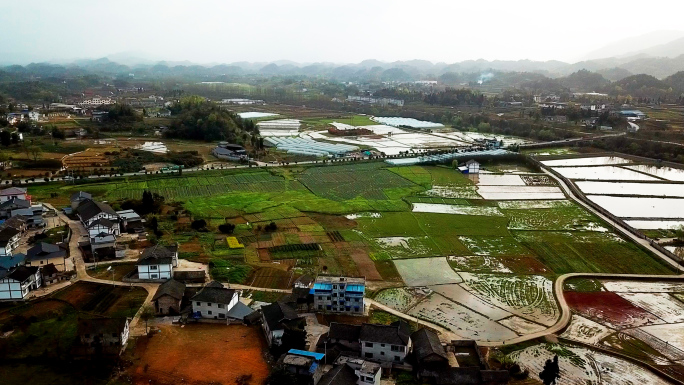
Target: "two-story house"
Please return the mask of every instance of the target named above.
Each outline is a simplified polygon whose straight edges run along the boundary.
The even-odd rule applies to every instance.
[[[10,227],[6,227],[0,230],[0,257],[11,256],[13,251],[18,245],[21,237],[21,232],[18,230]]]
[[[33,228],[40,227],[44,227],[45,223],[43,217],[45,211],[42,204],[35,204],[27,208],[13,209],[10,214],[11,217],[20,216],[26,219],[27,226]]]
[[[278,363],[286,371],[295,377],[300,384],[317,385],[323,374],[323,365],[322,361],[325,356],[325,354],[295,349],[290,349],[287,353],[281,356]]]
[[[267,305],[261,307],[262,317],[262,326],[269,346],[280,346],[283,335],[288,328],[298,329],[303,327],[306,323],[305,318],[299,316],[295,310],[286,304],[278,301],[274,303]]]
[[[100,356],[104,355],[111,356],[119,356],[125,347],[129,338],[129,320],[125,318],[96,318],[94,319],[79,319],[77,329],[78,331],[79,347],[78,351],[85,355],[89,355]]]
[[[409,326],[406,322],[398,321],[388,325],[366,324],[362,325],[359,337],[361,348],[361,358],[383,361],[402,363],[411,350],[411,341],[410,337],[411,331]]]
[[[25,298],[31,290],[39,288],[42,284],[40,268],[36,267],[19,266],[9,270],[0,267],[0,300],[21,300]]]
[[[239,303],[239,294],[236,290],[224,288],[222,285],[216,282],[212,282],[203,288],[190,299],[192,306],[192,311],[194,316],[202,318],[215,319],[228,319],[230,311]]]
[[[138,278],[144,280],[166,280],[173,277],[173,268],[177,266],[178,262],[178,252],[176,246],[165,246],[157,244],[151,247],[146,248],[139,259],[137,263]]]
[[[322,335],[317,345],[317,351],[322,351],[328,352],[330,358],[335,358],[340,352],[354,352],[360,355],[365,360],[403,363],[412,346],[410,335],[410,326],[401,320],[388,325],[370,324],[354,325],[331,322],[329,333]]]
[[[52,263],[58,271],[62,272],[67,271],[66,261],[67,257],[67,252],[66,248],[56,245],[43,242],[40,242],[28,250],[26,254],[26,266],[36,266],[41,267]]]
[[[324,276],[318,276],[313,284],[314,308],[316,311],[348,314],[353,315],[364,315],[364,309],[365,278],[359,278]]]
[[[0,190],[0,203],[4,202],[8,200],[17,199],[25,200],[31,202],[31,197],[27,193],[27,189],[23,188],[15,187],[11,187],[6,189]]]
[[[118,217],[116,213],[108,204],[90,199],[82,199],[76,208],[75,211],[80,221],[83,223],[84,227],[88,228],[91,223],[99,219],[107,219],[114,222],[118,222]]]

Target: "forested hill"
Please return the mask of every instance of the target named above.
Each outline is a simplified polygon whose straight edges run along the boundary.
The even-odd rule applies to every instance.
[[[237,115],[229,111],[222,109],[216,104],[198,96],[190,96],[182,99],[170,107],[173,119],[165,136],[173,138],[213,141],[225,141],[242,144],[251,143],[258,137],[258,131],[253,121],[249,120],[243,120]]]

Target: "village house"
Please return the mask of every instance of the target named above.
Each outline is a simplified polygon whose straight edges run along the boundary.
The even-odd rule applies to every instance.
[[[411,350],[410,326],[401,320],[388,325],[368,324],[354,325],[332,322],[328,333],[322,335],[317,344],[317,351],[323,350],[329,357],[334,358],[342,352],[356,352],[365,360],[402,363]]]
[[[7,227],[0,230],[0,257],[11,256],[14,249],[18,246],[21,237],[21,233],[19,230],[9,227]]]
[[[67,253],[66,249],[57,245],[41,242],[27,250],[26,266],[37,266],[41,267],[52,263],[58,271],[63,272],[67,271],[66,263]]]
[[[27,189],[23,188],[15,187],[11,187],[6,189],[0,190],[0,203],[13,199],[18,199],[25,200],[31,202],[31,197],[27,193]]]
[[[205,318],[206,319],[229,320],[229,319],[242,320],[247,314],[251,313],[251,309],[245,314],[243,314],[245,305],[239,301],[239,292],[232,289],[224,288],[219,282],[212,282],[203,288],[190,299],[192,307],[193,317],[197,319]]]
[[[42,286],[41,272],[39,267],[19,266],[9,270],[0,267],[0,300],[21,300],[25,298],[31,290],[34,290]]]
[[[460,166],[458,166],[458,169],[461,173],[466,174],[479,174],[480,170],[480,164],[476,161],[471,159],[464,164]]]
[[[334,361],[334,368],[327,372],[321,379],[318,385],[380,385],[382,370],[381,366],[377,363],[365,360],[360,358],[347,355],[341,355]]]
[[[302,288],[307,289],[311,288],[311,287],[314,282],[314,278],[308,275],[303,275],[298,278],[297,278],[293,284],[293,288]]]
[[[295,309],[297,312],[304,313],[312,312],[315,308],[314,307],[314,297],[311,293],[311,289],[299,287],[294,287],[291,294],[289,294],[282,298],[280,301]]]
[[[44,212],[44,208],[42,204],[35,204],[27,208],[23,208],[15,209],[11,211],[11,217],[20,216],[25,217],[27,226],[31,228],[44,227],[45,223],[43,217]]]
[[[138,279],[145,280],[166,280],[172,278],[173,274],[173,268],[177,266],[178,262],[178,255],[177,246],[165,246],[157,244],[151,247],[146,248],[137,262]]]
[[[124,349],[129,338],[129,320],[125,318],[96,318],[92,319],[79,319],[77,330],[79,342],[78,351],[81,355],[98,356],[119,356]]]
[[[118,217],[116,213],[108,204],[90,199],[85,199],[80,201],[75,210],[79,219],[87,229],[91,223],[99,219],[107,219],[113,222],[118,222]]]
[[[295,349],[291,349],[279,359],[279,366],[282,366],[284,370],[292,374],[297,379],[299,383],[304,384],[317,385],[323,374],[323,365],[322,361],[325,355],[321,353],[312,352]]]
[[[70,197],[70,201],[72,210],[76,210],[76,209],[80,204],[83,201],[88,200],[92,200],[92,195],[86,192],[80,191],[79,192],[73,193]]]
[[[169,280],[160,285],[152,300],[154,304],[155,310],[158,315],[173,315],[180,314],[182,302],[186,287],[184,283],[169,278]]]
[[[0,224],[0,229],[8,228],[12,228],[17,230],[23,233],[27,230],[27,219],[22,216],[17,215],[6,220]]]
[[[120,235],[120,227],[118,223],[105,218],[101,218],[94,221],[92,221],[88,227],[89,236],[92,238],[98,235],[105,234],[116,236]]]
[[[120,218],[122,230],[129,233],[142,233],[146,230],[144,228],[143,219],[133,210],[128,210],[116,211],[117,216]]]
[[[67,278],[66,276],[58,271],[54,264],[51,263],[41,268],[42,277],[42,281],[45,286],[48,286],[59,282]]]
[[[306,322],[304,318],[299,316],[295,310],[286,304],[278,301],[274,303],[267,305],[261,307],[262,317],[262,326],[269,346],[280,346],[282,341],[281,340],[287,328],[299,328]]]
[[[336,277],[330,276],[318,276],[313,286],[314,304],[316,311],[360,315],[364,314],[364,302],[365,282],[365,278]]]
[[[16,198],[6,200],[0,204],[0,218],[3,219],[12,217],[12,211],[19,209],[26,209],[31,207],[31,201]]]
[[[225,142],[220,142],[217,147],[212,150],[212,154],[216,157],[220,159],[236,161],[245,160],[249,160],[249,157],[246,151],[242,146]]]
[[[420,371],[427,370],[434,370],[445,367],[449,365],[449,359],[446,352],[437,335],[426,328],[422,328],[411,335],[411,339],[413,344],[413,356],[416,369],[420,378]]]
[[[22,253],[14,253],[10,256],[0,256],[0,269],[11,270],[14,268],[25,264],[26,255]]]

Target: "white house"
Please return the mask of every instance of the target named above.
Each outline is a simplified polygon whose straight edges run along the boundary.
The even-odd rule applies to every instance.
[[[31,198],[27,193],[27,191],[25,188],[11,187],[6,189],[0,190],[0,203],[9,200],[14,199],[18,199],[25,200],[30,202]]]
[[[281,346],[281,340],[284,334],[287,325],[293,325],[306,321],[301,317],[299,316],[295,310],[286,304],[278,301],[261,307],[262,317],[262,326],[269,346]]]
[[[408,324],[402,321],[398,321],[389,325],[363,324],[360,330],[359,339],[361,347],[361,358],[368,359],[379,361],[403,362],[405,358],[411,349],[410,328]]]
[[[138,278],[144,280],[166,280],[172,278],[173,274],[173,267],[178,266],[178,254],[177,247],[169,246],[164,246],[157,244],[157,245],[147,248],[142,254],[137,263]]]
[[[0,256],[11,256],[14,249],[18,246],[21,236],[21,231],[11,227],[4,227],[0,232]]]
[[[477,161],[470,159],[465,165],[467,166],[469,175],[470,174],[478,174],[480,169],[480,165]]]
[[[204,287],[195,295],[191,299],[192,311],[194,316],[211,319],[227,319],[230,317],[229,313],[239,303],[239,293],[232,289],[228,289],[217,283],[213,283]]]
[[[7,270],[0,268],[0,300],[22,300],[28,295],[29,291],[34,290],[40,287],[42,283],[40,269],[39,267],[32,267],[20,266],[11,270]]]
[[[118,222],[118,217],[115,211],[107,204],[102,202],[98,202],[91,199],[83,199],[78,205],[75,210],[77,215],[85,227],[87,228],[95,221],[99,219],[107,219],[113,222]]]
[[[102,218],[92,221],[88,227],[89,236],[92,238],[99,235],[104,234],[112,235],[116,236],[120,235],[120,228],[119,224],[110,220],[106,218]]]

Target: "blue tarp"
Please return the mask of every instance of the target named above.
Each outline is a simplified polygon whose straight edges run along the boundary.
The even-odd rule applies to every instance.
[[[322,360],[325,356],[325,354],[321,353],[306,351],[295,349],[290,349],[287,354],[293,354],[308,357],[312,357],[317,360]]]
[[[314,290],[325,290],[329,291],[332,290],[332,284],[326,283],[315,283],[313,287]]]
[[[365,289],[364,285],[353,285],[349,284],[351,285],[347,285],[346,290],[348,292],[359,292],[363,293],[365,290]]]

